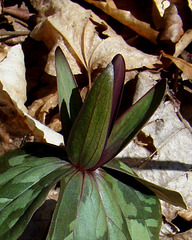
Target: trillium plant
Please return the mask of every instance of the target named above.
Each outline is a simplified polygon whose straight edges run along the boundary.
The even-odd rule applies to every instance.
[[[46,240],[106,240],[118,239],[125,240],[157,240],[161,226],[161,211],[159,198],[172,204],[186,207],[180,194],[163,188],[141,178],[126,165],[115,157],[133,138],[152,115],[160,103],[164,95],[166,86],[165,80],[160,81],[139,100],[122,114],[117,113],[120,107],[123,90],[125,69],[124,61],[122,55],[116,55],[113,60],[99,76],[95,81],[86,99],[82,102],[76,83],[68,64],[59,46],[56,50],[56,66],[60,113],[62,125],[62,132],[64,139],[64,146],[56,146],[44,143],[28,143],[21,148],[8,152],[0,157],[0,239],[7,240],[15,240],[22,234],[34,212],[43,204],[49,191],[55,183],[60,182],[60,189],[59,196],[50,225]]]

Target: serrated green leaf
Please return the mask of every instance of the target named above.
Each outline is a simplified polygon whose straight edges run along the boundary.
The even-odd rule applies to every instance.
[[[141,178],[135,173],[126,165],[120,161],[116,159],[112,159],[112,160],[105,165],[104,164],[104,169],[111,174],[118,178],[120,178],[117,176],[121,176],[121,178],[129,179],[129,181],[133,181],[130,179],[134,179],[141,183],[156,194],[158,198],[159,198],[173,205],[178,206],[185,208],[187,208],[186,204],[183,199],[180,193],[176,192],[177,191],[170,190],[152,183],[146,180]],[[112,174],[111,170],[115,170],[116,171]],[[130,177],[132,178],[128,178],[128,176]],[[119,171],[119,175],[118,173]],[[127,174],[127,178],[126,176]]]
[[[34,211],[44,202],[46,196],[52,185],[61,179],[66,174],[71,171],[71,166],[68,162],[62,161],[55,157],[42,157],[28,154],[25,148],[11,151],[1,156],[0,159],[1,166],[0,191],[0,238],[6,240],[12,240],[17,239],[19,235],[23,232]],[[34,152],[38,150],[34,150]]]
[[[160,103],[164,95],[166,87],[166,82],[167,81],[163,80],[157,84],[150,90],[139,100],[118,119],[116,121],[114,124],[112,131],[108,139],[102,158],[110,160],[112,158],[120,152],[132,139],[149,119],[152,115]]]
[[[65,143],[67,142],[67,139],[73,123],[75,120],[77,116],[82,105],[82,101],[78,90],[77,87],[76,81],[72,73],[68,63],[60,47],[57,47],[55,55],[55,59],[57,76],[57,82],[59,101],[59,105],[63,132]]]
[[[102,153],[105,144],[108,131],[112,105],[113,85],[113,79],[114,77],[113,66],[111,62],[104,71],[100,75],[95,82],[79,113],[79,114],[71,130],[67,144],[67,147],[66,147],[69,159],[74,165],[79,167],[82,169],[88,169],[92,167],[96,164],[100,157]]]

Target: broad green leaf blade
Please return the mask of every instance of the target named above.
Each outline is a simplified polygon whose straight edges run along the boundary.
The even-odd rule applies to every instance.
[[[99,172],[95,173],[81,172],[79,171],[61,181],[61,189],[59,198],[52,220],[51,226],[48,235],[47,240],[62,240],[66,239],[75,240],[96,240],[100,239],[105,240],[119,239],[124,240],[131,240],[126,223],[126,220],[118,203],[118,199],[114,199],[114,194],[111,190],[110,185],[101,177]]]
[[[105,165],[103,166],[106,171],[115,176],[118,178],[117,176],[121,176],[125,179],[129,180],[130,182],[134,179],[141,183],[152,191],[157,195],[157,197],[173,205],[178,206],[185,208],[187,208],[186,204],[183,199],[180,193],[165,188],[152,183],[141,178],[135,173],[126,165],[120,161],[116,159],[113,159]]]
[[[107,145],[103,153],[102,157],[103,161],[101,161],[101,165],[115,156],[127,145],[143,126],[149,119],[153,114],[159,105],[164,95],[166,87],[166,82],[167,81],[163,80],[158,83],[150,90],[139,100],[130,108],[116,121],[114,125],[111,133],[107,142]]]
[[[28,222],[36,209],[43,203],[48,192],[53,185],[69,172],[71,171],[71,166],[69,163],[60,160],[56,157],[40,157],[42,150],[34,150],[34,155],[27,153],[30,147],[20,149],[11,151],[1,156],[0,161],[1,166],[0,171],[0,217],[0,239],[9,240],[17,239],[24,230]],[[36,151],[38,156],[34,156]]]
[[[95,82],[81,109],[77,118],[71,130],[66,147],[69,159],[74,165],[83,169],[88,169],[94,166],[98,161],[102,153],[105,144],[108,131],[111,113],[112,104],[113,86],[113,79],[114,75],[112,62],[110,63],[104,71],[100,75]]]
[[[122,176],[120,181],[106,173],[103,173],[103,177],[106,182],[102,184],[108,184],[111,188],[113,195],[113,200],[118,204],[121,209],[123,215],[126,220],[127,227],[131,236],[130,239],[135,240],[139,240],[143,239],[148,240],[156,240],[158,239],[161,226],[161,210],[159,201],[155,194],[141,184],[136,181],[137,180],[132,179],[132,181],[125,181]],[[105,202],[106,206],[109,203]]]
[[[79,93],[75,79],[72,73],[68,63],[60,47],[57,47],[55,54],[56,71],[57,75],[57,81],[59,100],[60,115],[61,115],[62,128],[64,136],[65,144],[67,141],[67,139],[71,128],[73,123],[75,120],[79,112],[82,105],[82,101]]]

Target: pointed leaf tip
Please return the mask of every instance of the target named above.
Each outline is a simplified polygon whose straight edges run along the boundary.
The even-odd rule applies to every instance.
[[[67,142],[68,136],[71,129],[72,125],[76,118],[79,112],[82,105],[82,101],[78,90],[77,87],[76,81],[73,75],[69,65],[60,47],[57,47],[55,53],[55,61],[57,77],[57,84],[59,100],[59,105],[63,132],[65,143]]]
[[[127,145],[143,126],[149,119],[153,114],[159,105],[164,95],[166,87],[166,80],[161,80],[141,98],[132,106],[121,116],[114,123],[112,131],[108,139],[107,144],[97,167],[101,166],[114,157]]]
[[[125,75],[125,64],[124,59],[121,54],[117,54],[113,59],[112,62],[114,69],[114,81],[113,96],[112,111],[111,116],[112,120],[116,120],[115,119],[121,100],[121,98],[123,90]]]

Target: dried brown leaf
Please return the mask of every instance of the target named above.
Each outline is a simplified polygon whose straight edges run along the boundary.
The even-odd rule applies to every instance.
[[[25,136],[28,134],[32,134],[40,141],[46,140],[47,142],[59,145],[63,143],[63,138],[60,134],[55,132],[38,121],[30,116],[27,109],[24,104],[26,101],[26,87],[25,72],[24,57],[21,45],[17,45],[12,47],[8,53],[6,58],[0,63],[0,114],[0,121],[3,121],[4,125],[7,130],[7,132],[17,137]]]
[[[157,9],[158,9],[159,12],[161,17],[163,17],[165,10],[165,9],[169,7],[170,3],[170,1],[166,0],[153,0],[154,4],[155,4]]]
[[[178,215],[184,219],[185,220],[189,222],[191,222],[192,220],[192,206],[190,207],[186,210],[183,210],[179,211]]]
[[[187,0],[188,1],[188,5],[190,8],[192,12],[192,1],[191,0]]]
[[[9,47],[3,43],[0,43],[0,62],[4,60],[7,56],[8,50],[9,52],[10,47]]]
[[[147,39],[156,44],[157,43],[156,40],[158,35],[158,31],[154,30],[156,29],[151,28],[150,24],[147,23],[139,20],[140,19],[135,18],[130,11],[123,10],[121,9],[117,9],[108,4],[108,2],[95,1],[91,0],[85,0],[89,3],[90,3],[104,11],[106,13],[114,18],[126,26],[127,26],[136,32],[140,35]]]
[[[50,51],[49,58],[45,70],[50,74],[54,75],[54,51],[56,46],[60,45],[69,62],[74,74],[80,74],[86,70],[90,74],[91,71],[97,68],[104,68],[112,59],[118,53],[122,54],[125,60],[127,69],[133,69],[145,66],[149,67],[153,67],[154,64],[159,63],[158,57],[156,56],[146,54],[128,45],[121,36],[117,35],[115,31],[111,28],[101,19],[89,10],[86,10],[77,4],[67,0],[65,1],[59,1],[56,3],[60,6],[54,14],[48,17],[45,21],[35,27],[31,34],[31,37],[45,42]],[[98,29],[102,29],[101,33]]]
[[[183,34],[184,33],[183,28],[183,23],[181,18],[179,15],[177,8],[175,4],[169,4],[171,5],[167,8],[166,9],[163,17],[163,21],[162,26],[163,30],[161,34],[160,40],[169,40],[175,43],[178,41]]]
[[[192,176],[192,172],[188,170],[191,168],[191,160],[192,152],[191,150],[192,136],[190,132],[180,120],[175,112],[175,108],[171,101],[164,101],[159,107],[146,126],[142,130],[146,136],[151,136],[153,140],[153,145],[156,149],[152,155],[151,151],[144,146],[138,145],[137,142],[133,141],[119,154],[119,158],[124,161],[129,165],[130,161],[134,168],[138,175],[158,185],[180,192],[189,207],[191,206],[192,198],[191,186]],[[139,73],[138,77],[136,97],[135,101],[141,96],[154,84],[154,80],[160,77],[157,73],[146,71]],[[161,204],[162,208],[162,212],[168,222],[173,220],[177,215],[180,208],[171,205],[162,201]],[[168,223],[166,225],[163,223],[162,233],[165,237],[165,233],[170,235],[178,232],[178,229],[173,229],[173,226]],[[166,231],[165,227],[170,227]]]
[[[167,54],[163,53],[163,57],[170,59],[177,67],[183,71],[186,76],[190,79],[192,79],[192,64],[191,64],[180,58],[175,57]]]
[[[175,47],[175,52],[173,56],[176,57],[178,57],[183,51],[192,41],[192,29],[189,29],[189,30],[185,32],[183,36],[182,36],[178,42]]]
[[[16,45],[10,49],[7,55],[6,59],[3,60],[0,64],[0,74],[1,72],[0,78],[0,82],[1,82],[3,86],[3,90],[7,92],[14,103],[21,110],[25,112],[27,112],[27,110],[24,104],[26,101],[26,84],[25,75],[24,56],[21,47],[21,45]]]
[[[38,120],[44,124],[45,124],[46,117],[47,115],[51,110],[52,109],[56,107],[58,103],[58,99],[57,92],[53,93],[55,94],[50,94],[40,99],[36,100],[30,105],[28,109],[29,111],[28,113],[33,117],[34,117]]]

